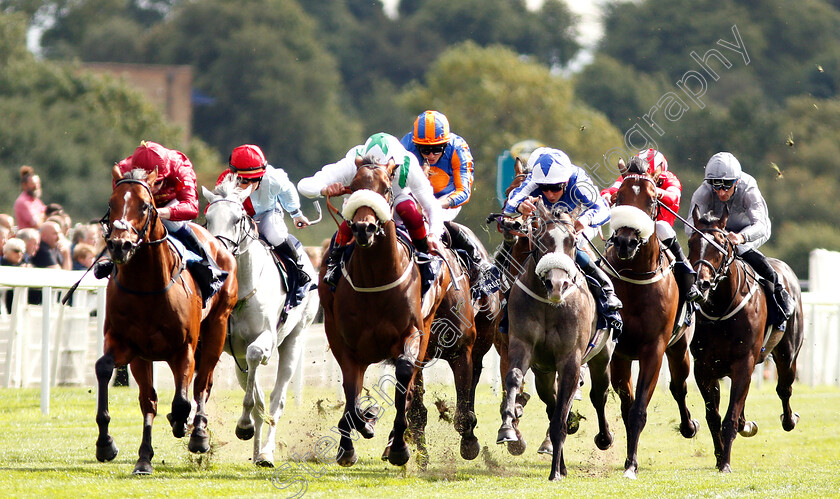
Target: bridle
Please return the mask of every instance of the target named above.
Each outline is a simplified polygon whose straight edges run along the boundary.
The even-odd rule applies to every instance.
[[[122,220],[110,221],[110,205],[105,214],[99,221],[99,223],[103,230],[105,240],[109,241],[113,228],[116,224],[118,229],[129,230],[138,236],[137,241],[130,243],[133,251],[142,245],[150,245],[159,244],[165,241],[169,233],[164,225],[164,236],[158,240],[146,241],[147,234],[152,224],[152,216],[159,220],[159,215],[157,210],[153,204],[146,203],[147,208],[151,211],[146,216],[143,226],[139,231],[135,229],[133,225],[126,223]],[[121,179],[115,183],[115,189],[122,184],[137,184],[145,188],[153,200],[153,195],[150,187],[147,182],[135,179]]]
[[[623,177],[622,184],[629,179],[639,179],[644,180],[651,183],[654,187],[655,190],[658,187],[655,180],[648,175],[644,174],[628,174]],[[659,214],[659,202],[658,204],[655,199],[647,214],[651,219],[655,221]]]
[[[223,235],[214,236],[236,257],[243,253],[243,244],[247,239],[258,240],[256,223],[243,209],[242,214],[233,225],[239,237],[236,241]],[[223,202],[231,203],[242,208],[241,202],[225,198],[221,198],[210,202],[207,206],[208,210],[212,205]]]
[[[710,261],[702,258],[693,264],[694,270],[698,272],[700,267],[708,267],[713,273],[710,292],[715,290],[718,284],[728,277],[727,270],[736,258],[733,244],[726,238],[727,232],[719,228],[706,228],[702,229],[696,229],[700,234],[716,233],[720,233],[724,235],[724,247],[725,253],[719,266],[715,267]],[[720,252],[716,244],[712,246]]]

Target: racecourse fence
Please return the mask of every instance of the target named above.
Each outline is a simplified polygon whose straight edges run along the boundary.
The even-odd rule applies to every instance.
[[[0,381],[5,388],[41,386],[41,411],[49,413],[49,387],[58,385],[95,386],[94,362],[102,353],[105,294],[106,281],[99,281],[88,275],[74,295],[70,305],[62,305],[56,301],[84,272],[0,267],[0,295],[13,294],[11,310],[6,310],[4,298],[0,307]],[[809,278],[810,290],[802,294],[805,320],[805,342],[797,364],[797,381],[811,385],[840,385],[840,282],[835,277],[840,266],[840,253],[814,249],[811,254]],[[289,390],[293,400],[299,403],[303,386],[334,387],[336,400],[343,400],[340,370],[328,347],[322,323],[315,323],[306,332],[305,349]],[[499,356],[492,348],[485,357],[480,383],[491,388],[497,396],[500,392]],[[214,388],[233,388],[237,386],[234,363],[231,356],[224,353],[215,374]],[[445,361],[438,360],[424,370],[426,383],[453,384],[453,377]],[[276,373],[276,354],[267,366],[260,366],[259,381],[264,390],[270,392]],[[156,386],[160,389],[172,387],[172,377],[167,364],[156,362],[155,367]],[[389,365],[374,365],[367,370],[365,385],[372,387],[383,374],[394,372]],[[772,359],[756,368],[753,381],[761,383],[774,377]],[[43,289],[44,305],[27,304],[27,288]],[[670,376],[664,363],[658,386],[666,390]],[[530,372],[525,383],[534,386]]]

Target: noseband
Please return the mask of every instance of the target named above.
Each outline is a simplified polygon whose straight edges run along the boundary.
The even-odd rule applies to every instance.
[[[720,233],[724,235],[726,253],[721,261],[720,265],[716,268],[712,263],[705,259],[701,259],[693,264],[695,271],[699,271],[699,268],[704,266],[710,268],[713,273],[713,276],[710,291],[714,290],[718,284],[728,277],[726,271],[735,260],[735,252],[732,243],[726,237],[727,231],[717,228],[709,228],[705,229],[696,229],[700,234],[715,233]],[[712,246],[719,251],[717,245]],[[708,242],[705,238],[704,241]]]

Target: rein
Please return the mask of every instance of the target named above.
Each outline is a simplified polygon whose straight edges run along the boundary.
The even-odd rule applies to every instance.
[[[738,278],[738,282],[735,288],[735,292],[725,310],[729,310],[724,315],[717,317],[711,316],[704,311],[701,305],[698,309],[699,313],[709,320],[716,321],[721,321],[729,319],[739,312],[745,307],[757,290],[759,282],[755,276],[748,272],[746,264],[740,266],[736,264],[736,271]],[[729,277],[729,272],[725,272],[735,263],[737,258],[732,244],[727,239],[726,244],[725,257],[721,262],[720,266],[715,268],[713,264],[707,260],[704,259],[698,260],[694,265],[696,271],[698,267],[707,266],[714,272],[710,292],[714,291],[720,282]],[[738,291],[741,287],[743,282],[750,277],[752,278],[752,283],[747,294],[743,296],[737,306],[733,306],[738,298]],[[697,232],[707,238],[706,233],[715,232],[727,235],[726,231],[718,228],[698,229],[694,228]],[[717,249],[719,245],[715,244],[713,246]]]
[[[626,271],[628,269],[622,269],[617,271],[610,265],[603,267],[604,271],[611,276],[625,282],[638,285],[646,285],[655,283],[663,279],[670,273],[674,266],[675,262],[665,265],[663,264],[664,252],[660,251],[659,263],[656,269],[651,271],[638,273],[640,275],[653,275],[653,277],[646,279],[633,279],[619,274]],[[602,262],[606,262],[606,260],[601,260]]]

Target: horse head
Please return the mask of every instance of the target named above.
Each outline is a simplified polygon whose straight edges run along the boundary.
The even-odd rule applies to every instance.
[[[655,219],[657,215],[657,193],[655,183],[649,175],[630,173],[625,176],[618,190],[616,204],[611,210],[610,227],[612,234],[609,239],[610,243],[615,247],[616,255],[619,259],[625,261],[632,260],[641,248],[650,241],[655,229]]]
[[[703,214],[699,213],[699,207],[695,206],[692,212],[695,231],[689,238],[689,259],[697,273],[697,284],[702,294],[702,301],[707,301],[711,292],[716,288],[718,284],[728,276],[729,265],[734,261],[734,248],[727,238],[726,225],[729,213],[725,204],[721,215],[716,215],[711,212]]]
[[[108,212],[100,222],[103,227],[106,244],[112,260],[119,265],[129,261],[140,245],[161,242],[165,236],[165,231],[157,214],[151,189],[157,179],[157,169],[150,174],[138,168],[123,175],[116,164],[112,171],[114,189],[109,201]]]
[[[575,236],[574,225],[569,214],[565,212],[557,214],[553,213],[546,208],[540,199],[537,204],[536,216],[530,234],[530,239],[533,246],[533,256],[536,263],[535,274],[544,286],[548,294],[548,300],[558,305],[563,304],[565,292],[573,286],[577,272],[573,257],[575,248]]]
[[[361,247],[369,247],[375,242],[376,236],[384,234],[383,225],[392,220],[390,203],[394,200],[391,185],[391,178],[397,166],[392,158],[387,165],[379,165],[366,161],[364,157],[357,156],[356,161],[357,171],[349,187],[353,193],[347,200],[342,211],[342,215],[349,224],[357,244]]]
[[[238,184],[238,176],[232,173],[225,177],[221,183],[212,191],[202,186],[202,193],[208,203],[205,213],[208,231],[220,241],[230,251],[235,255],[240,254],[242,244],[253,232],[255,228],[253,220],[246,213],[243,203],[251,193],[251,189],[241,189]]]

